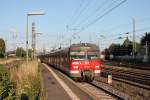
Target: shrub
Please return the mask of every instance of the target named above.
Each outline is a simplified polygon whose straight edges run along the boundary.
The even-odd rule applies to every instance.
[[[2,99],[9,100],[15,100],[15,88],[14,83],[10,81],[7,71],[3,68],[2,64],[0,67],[0,100]]]

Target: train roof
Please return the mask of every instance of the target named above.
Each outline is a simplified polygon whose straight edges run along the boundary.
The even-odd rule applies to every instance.
[[[70,49],[74,49],[80,47],[90,47],[94,50],[99,50],[99,48],[96,44],[86,43],[79,43],[77,44],[73,44],[69,47],[62,49],[55,50],[51,52],[48,54],[46,55],[51,55],[60,54],[64,54],[68,53]]]
[[[79,48],[84,50],[86,48],[87,49],[88,47],[88,50],[97,51],[99,51],[99,47],[95,44],[87,43],[81,43],[79,44],[75,44],[71,45],[70,50],[74,50],[79,49]]]
[[[95,44],[87,43],[80,43],[76,44],[72,44],[71,47],[99,47]]]
[[[50,55],[61,54],[59,53],[64,54],[68,53],[69,49],[70,48],[66,48],[62,49],[54,50],[54,51],[49,53]]]

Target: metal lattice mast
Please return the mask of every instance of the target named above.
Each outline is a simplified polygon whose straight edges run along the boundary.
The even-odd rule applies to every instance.
[[[33,21],[32,26],[32,58],[35,59],[36,53],[36,38],[35,27],[35,23]]]

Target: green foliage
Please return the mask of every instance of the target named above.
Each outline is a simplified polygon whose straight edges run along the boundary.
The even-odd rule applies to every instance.
[[[40,81],[39,77],[35,76],[30,76],[29,78],[29,82],[32,83],[30,87],[26,87],[25,90],[26,93],[29,98],[29,100],[36,100],[36,98],[38,98],[40,87]]]
[[[108,50],[109,52],[109,54],[113,54],[115,56],[119,56],[121,52],[120,53],[121,49],[121,48],[120,44],[111,44]]]
[[[150,33],[147,33],[146,31],[145,36],[142,37],[141,41],[141,45],[146,45],[146,40],[148,45],[149,43],[150,45]]]
[[[5,55],[6,45],[5,47],[5,42],[1,37],[0,39],[0,58],[3,58]]]
[[[136,54],[140,52],[141,45],[139,44],[141,43],[136,43]]]
[[[26,56],[26,52],[25,51],[23,48],[17,48],[16,52],[16,56],[19,57],[25,57]]]
[[[0,100],[2,99],[5,100],[15,100],[15,92],[14,83],[12,83],[9,79],[9,77],[6,71],[3,67],[4,66],[0,66]]]
[[[29,48],[28,53],[28,54],[31,59],[32,54],[32,50],[30,49]]]
[[[109,57],[110,53],[111,54],[115,56],[123,56],[127,55],[131,56],[131,55],[133,51],[133,45],[132,47],[133,43],[134,42],[132,42],[127,38],[126,38],[123,43],[122,45],[118,44],[114,44],[114,43],[110,45],[111,46],[107,49],[105,51],[106,56]],[[136,45],[136,50],[135,54],[137,54],[140,50],[140,44],[139,43],[135,43]]]
[[[17,48],[16,52],[16,56],[19,57],[26,57],[26,51],[22,48]],[[32,51],[30,48],[28,51],[28,57],[30,57],[31,59]]]

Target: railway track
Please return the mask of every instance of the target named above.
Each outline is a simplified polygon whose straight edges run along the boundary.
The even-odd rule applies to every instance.
[[[130,84],[140,87],[146,89],[150,89],[150,73],[144,73],[139,71],[129,70],[118,69],[110,68],[103,68],[102,75],[102,76],[107,77],[108,74],[112,74],[113,78],[114,79],[118,81],[120,81]]]
[[[79,88],[83,91],[90,95],[95,100],[135,100],[136,95],[139,95],[137,94],[133,96],[133,94],[127,93],[115,87],[114,86],[104,82],[95,80],[94,81],[90,83],[84,82],[76,82],[74,81],[69,77],[63,73],[58,71],[56,71],[62,75],[60,76],[64,76],[65,77],[69,80]],[[113,79],[123,83],[132,84],[130,85],[135,85],[142,88],[147,85],[140,85],[136,82],[138,84],[134,84],[136,83],[130,80],[124,79],[123,80],[120,76],[119,78],[115,77]],[[122,73],[124,72],[120,69],[117,69],[115,70],[121,73]],[[137,73],[137,75],[140,75],[140,72],[134,72],[136,73],[132,73],[131,76]],[[125,72],[127,75],[130,74],[130,70],[128,73],[127,69]],[[147,74],[145,73],[144,72],[141,76],[143,77]],[[145,87],[146,90],[150,89],[149,87]],[[115,69],[111,69],[112,74],[114,70]],[[108,71],[110,70],[106,68],[105,72],[107,69]],[[140,98],[142,98],[141,96]]]
[[[94,83],[95,82],[97,81],[91,82],[93,83],[81,82],[76,82],[73,80],[68,76],[61,72],[56,69],[58,73],[59,73],[64,77],[66,78],[79,88],[83,91],[87,93],[88,94],[93,97],[94,100],[122,100],[126,97],[121,98],[123,97],[120,97],[120,95],[117,95],[111,92],[112,91],[107,91],[108,88],[104,89],[106,88],[99,87],[101,86]],[[113,87],[110,88],[113,89]]]
[[[77,82],[79,83],[75,83],[79,88],[91,95],[92,95],[92,98],[93,96],[95,100],[116,100],[121,99],[119,100],[123,99],[118,96],[112,93],[107,91],[108,90],[103,89],[97,85],[93,83],[89,83],[83,82],[81,83]]]
[[[117,100],[133,100],[133,97],[127,94],[116,89],[112,86],[107,84],[107,83],[100,82],[96,80],[92,81],[94,82],[88,83],[90,84],[106,92],[106,93],[111,95],[112,96],[117,98]]]
[[[131,68],[143,70],[150,70],[150,66],[149,68],[150,64],[131,64],[123,62],[111,61],[104,61],[104,64],[109,66],[113,66],[116,67],[114,66],[120,67]]]

